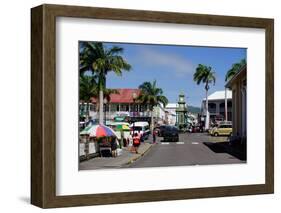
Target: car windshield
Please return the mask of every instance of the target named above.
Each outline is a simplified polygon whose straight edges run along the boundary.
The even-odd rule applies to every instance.
[[[136,126],[131,128],[135,131],[142,131],[142,127]]]
[[[165,129],[169,131],[177,131],[177,128],[173,126],[167,126]]]
[[[232,126],[230,125],[220,125],[219,128],[232,128]]]

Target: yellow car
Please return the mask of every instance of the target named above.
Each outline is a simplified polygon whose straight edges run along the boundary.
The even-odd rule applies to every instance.
[[[218,125],[211,127],[210,128],[208,131],[209,134],[212,135],[213,135],[213,131],[216,127],[217,128]]]
[[[230,124],[223,124],[219,125],[219,126],[212,129],[212,135],[215,136],[224,135],[231,136],[232,134],[232,125]]]

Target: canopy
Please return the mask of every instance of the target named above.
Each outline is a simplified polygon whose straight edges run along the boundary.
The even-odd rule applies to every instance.
[[[130,131],[130,127],[128,125],[124,124],[120,124],[116,126],[116,130],[119,131]]]

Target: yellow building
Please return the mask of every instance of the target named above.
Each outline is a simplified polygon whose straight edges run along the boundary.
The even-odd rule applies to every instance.
[[[230,89],[232,90],[232,114],[233,132],[233,136],[237,136],[242,138],[242,142],[246,140],[247,132],[247,70],[246,66],[243,66],[227,83],[225,86]]]

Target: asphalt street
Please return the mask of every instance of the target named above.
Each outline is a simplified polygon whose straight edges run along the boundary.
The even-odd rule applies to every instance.
[[[197,165],[225,164],[245,163],[246,161],[240,159],[225,148],[222,145],[227,138],[225,137],[214,137],[210,136],[206,133],[186,133],[184,134],[180,134],[179,142],[164,142],[160,140],[163,138],[158,138],[156,144],[141,158],[129,165],[123,166],[126,167],[136,168],[147,167],[153,167]]]

